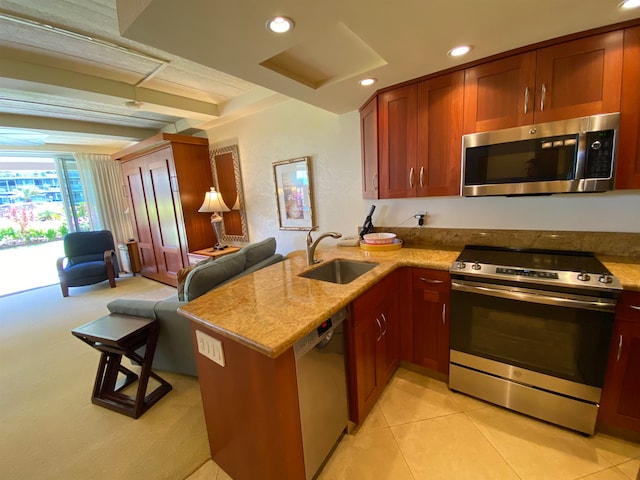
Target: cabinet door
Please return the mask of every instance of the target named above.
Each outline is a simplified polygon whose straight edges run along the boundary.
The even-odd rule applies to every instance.
[[[640,367],[640,293],[624,292],[619,301],[616,313],[616,322],[612,339],[606,377],[599,412],[599,421],[606,424],[635,431],[640,433]]]
[[[449,369],[449,307],[450,281],[448,272],[424,269],[414,269],[412,276],[412,307],[413,339],[413,362],[424,367],[447,374]]]
[[[361,139],[362,159],[363,191],[363,199],[378,199],[378,114],[377,116],[378,104],[377,97],[374,97],[366,106],[361,109],[360,114]]]
[[[476,66],[465,70],[464,103],[464,134],[514,127],[533,123],[533,114],[535,79],[535,51],[524,54],[518,55]]]
[[[379,146],[379,192],[380,198],[403,198],[415,196],[415,187],[417,179],[415,169],[416,144],[417,106],[417,86],[413,84],[382,93],[378,98]]]
[[[349,347],[350,417],[356,423],[361,423],[373,407],[399,364],[399,324],[397,298],[397,280],[395,275],[391,275],[375,285],[351,304],[351,320],[349,324]]]
[[[416,193],[417,197],[428,196],[460,195],[461,147],[464,81],[464,72],[460,71],[418,83],[418,108],[416,170],[417,170]]]
[[[616,31],[569,42],[537,50],[535,123],[566,119],[602,113],[616,112],[620,110],[620,100],[622,65],[623,31]]]
[[[350,351],[349,355],[350,377],[350,413],[352,421],[356,423],[361,423],[374,406],[381,391],[378,372],[379,367],[378,348],[378,343],[382,337],[382,326],[378,314],[379,306],[378,302],[369,303],[366,294],[352,303],[352,315],[349,332],[349,339]]]
[[[378,366],[378,382],[382,389],[393,375],[399,364],[399,352],[400,330],[398,310],[398,283],[396,273],[394,273],[382,281],[385,291],[383,299],[378,308],[379,313],[378,317],[382,327],[382,334],[377,344]]]
[[[640,82],[640,26],[625,30],[624,45],[623,74],[621,98],[621,115],[618,158],[617,159],[616,189],[640,189],[640,107],[640,90],[638,86]]]
[[[142,275],[154,278],[159,274],[158,267],[156,261],[153,237],[151,231],[150,217],[147,205],[147,196],[152,196],[152,193],[146,192],[144,178],[146,171],[145,163],[140,158],[123,163],[122,167],[125,180],[130,198],[130,205],[133,215],[134,226],[136,230],[136,237],[140,254],[141,268]]]

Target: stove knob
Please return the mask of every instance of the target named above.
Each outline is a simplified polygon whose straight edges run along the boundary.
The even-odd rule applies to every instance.
[[[460,269],[462,270],[466,268],[466,264],[462,261],[458,261],[457,263],[456,261],[456,268]]]
[[[481,264],[477,262],[475,262],[472,266],[471,268],[474,270],[481,270]]]
[[[605,284],[609,284],[613,282],[613,280],[612,276],[608,275],[601,275],[598,281],[601,283]]]
[[[581,281],[589,281],[591,277],[590,276],[588,273],[583,271],[579,275],[578,273],[577,279]]]

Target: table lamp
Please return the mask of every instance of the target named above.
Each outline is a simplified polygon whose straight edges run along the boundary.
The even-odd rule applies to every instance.
[[[204,200],[198,212],[207,213],[212,213],[211,218],[211,222],[217,241],[216,245],[214,246],[212,250],[222,250],[228,246],[221,244],[222,236],[222,228],[221,224],[224,218],[217,212],[229,212],[230,210],[224,202],[220,193],[215,190],[215,188],[211,187],[210,191],[206,192]]]

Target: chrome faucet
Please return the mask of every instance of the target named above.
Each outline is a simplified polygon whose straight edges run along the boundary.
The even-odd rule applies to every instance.
[[[311,232],[317,229],[319,226],[312,226],[308,231],[306,239],[306,243],[307,265],[312,265],[321,261],[314,258],[316,248],[319,243],[323,238],[330,237],[337,239],[343,236],[342,234],[337,232],[328,232],[321,234],[314,242],[311,236]]]

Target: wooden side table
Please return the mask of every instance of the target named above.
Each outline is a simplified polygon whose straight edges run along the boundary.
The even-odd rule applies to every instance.
[[[137,242],[135,241],[129,241],[126,245],[129,256],[131,269],[131,273],[135,276],[135,274],[141,272],[141,262],[140,255]]]
[[[71,333],[78,338],[101,352],[100,360],[91,399],[94,403],[137,419],[153,405],[172,389],[171,385],[151,370],[159,329],[157,320],[115,314],[111,314],[73,329]],[[122,355],[142,366],[140,376],[121,365]],[[138,384],[135,397],[124,394],[122,390],[137,380]],[[148,383],[150,377],[158,381],[159,385],[150,394],[146,394]],[[136,351],[144,346],[144,356],[139,355]],[[118,379],[120,372],[125,378]]]
[[[229,246],[222,250],[214,250],[210,248],[199,250],[192,252],[188,253],[189,264],[194,265],[203,260],[212,257],[216,258],[239,251],[240,247]]]

